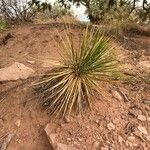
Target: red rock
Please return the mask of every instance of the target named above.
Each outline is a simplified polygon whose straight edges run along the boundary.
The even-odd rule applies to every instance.
[[[19,127],[20,127],[21,123],[21,120],[17,120],[15,123],[16,126]]]
[[[144,127],[140,125],[137,127],[140,132],[146,135],[148,134],[148,133],[145,127]]]
[[[45,130],[47,136],[52,148],[54,149],[52,150],[78,150],[78,149],[72,146],[60,143],[57,141],[58,134],[54,133],[54,129],[52,128],[54,124],[53,125],[50,123],[48,124],[47,124],[44,130]]]
[[[44,130],[45,130],[46,134],[53,149],[55,150],[57,147],[56,137],[59,135],[55,133],[52,133],[51,124],[47,124],[47,125]]]
[[[100,148],[100,142],[99,141],[95,141],[93,144],[93,147],[97,150],[101,149]]]
[[[115,125],[111,122],[107,124],[107,128],[110,130],[115,130]]]
[[[8,67],[0,69],[0,81],[8,81],[22,79],[27,79],[30,75],[34,73],[34,70],[28,67],[23,64],[16,62],[14,64]]]
[[[129,110],[129,114],[133,116],[133,117],[137,117],[137,116],[142,114],[142,111],[139,109],[135,107],[136,108],[130,108]]]
[[[150,68],[150,61],[140,61],[137,66],[141,69],[145,70],[149,70]]]
[[[120,93],[118,91],[112,90],[111,92],[114,98],[121,101],[124,101],[124,99]]]
[[[146,117],[143,115],[138,115],[137,118],[141,121],[146,121]]]

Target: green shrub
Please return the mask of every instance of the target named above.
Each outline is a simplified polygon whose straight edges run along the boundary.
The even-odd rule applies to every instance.
[[[49,12],[49,17],[53,19],[56,19],[61,18],[66,15],[71,15],[71,12],[70,12],[66,9],[60,6],[56,3],[55,3],[52,8],[51,12]]]
[[[6,0],[1,0],[0,3],[0,13],[7,22],[9,24],[19,24],[28,22],[32,22],[32,21],[38,12],[51,11],[51,4],[47,2],[42,2],[38,0]]]
[[[7,25],[6,26],[6,21],[5,21],[1,19],[0,20],[0,31],[4,30],[5,29]]]
[[[150,73],[148,74],[143,77],[144,81],[148,84],[150,84]]]
[[[47,109],[51,115],[60,115],[64,117],[65,115],[69,115],[73,110],[77,113],[82,113],[84,107],[90,107],[92,102],[92,98],[95,92],[101,93],[101,85],[105,82],[110,81],[111,79],[112,72],[116,71],[118,62],[114,53],[115,47],[112,45],[110,37],[106,37],[105,35],[100,33],[99,29],[89,29],[87,28],[84,32],[82,37],[82,41],[80,44],[80,48],[76,49],[74,46],[73,37],[70,30],[68,28],[65,34],[65,38],[60,36],[62,43],[60,44],[61,48],[60,50],[61,52],[62,60],[60,65],[54,68],[49,72],[45,74],[39,82],[35,84],[35,88],[37,92],[41,98],[41,103],[45,106],[47,106]]]

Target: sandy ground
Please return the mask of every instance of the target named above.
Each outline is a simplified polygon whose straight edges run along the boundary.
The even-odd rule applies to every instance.
[[[59,60],[60,57],[58,51],[58,47],[56,42],[58,38],[56,30],[63,34],[64,26],[36,25],[31,26],[16,27],[2,34],[10,33],[14,36],[8,40],[6,44],[0,46],[0,68],[9,66],[15,62],[19,62],[35,70],[35,73],[29,78],[25,80],[21,80],[5,82],[0,82],[0,146],[5,136],[10,133],[14,133],[15,135],[12,140],[7,149],[10,150],[49,150],[50,146],[49,142],[43,130],[46,124],[49,122],[54,133],[58,134],[58,141],[76,147],[80,150],[84,149],[87,150],[94,150],[98,149],[107,150],[146,150],[150,149],[150,84],[144,81],[143,77],[149,73],[150,51],[150,37],[141,36],[127,37],[119,43],[115,43],[121,46],[119,50],[122,55],[121,63],[125,65],[125,70],[140,74],[133,83],[116,82],[114,85],[106,85],[103,90],[108,93],[106,99],[99,96],[93,101],[92,110],[86,110],[83,116],[73,116],[66,121],[62,120],[54,120],[50,117],[38,107],[38,100],[33,91],[32,83],[38,79],[40,75],[49,70],[55,61]],[[109,89],[118,89],[127,95],[129,101],[121,101],[112,96]],[[79,36],[82,30],[75,27],[72,31],[75,40],[76,46],[78,46]],[[142,115],[147,119],[141,122],[137,117],[129,112],[134,109],[138,110],[138,115]],[[138,129],[139,125],[145,128],[148,134],[141,134]],[[146,62],[149,64],[145,66],[143,65],[139,65],[139,62]],[[111,129],[109,128],[109,124],[113,124]]]

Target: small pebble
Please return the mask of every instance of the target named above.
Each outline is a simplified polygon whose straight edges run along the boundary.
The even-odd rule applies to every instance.
[[[29,60],[27,60],[28,63],[33,64],[35,63],[35,61]]]
[[[21,123],[21,120],[17,120],[15,123],[16,126],[19,127]]]
[[[135,107],[136,108],[130,108],[129,113],[131,115],[134,117],[138,117],[137,116],[142,114],[142,111],[139,109]]]
[[[120,136],[118,136],[118,142],[121,143],[125,140]]]
[[[145,127],[139,125],[138,127],[137,127],[140,132],[146,135],[148,134],[148,133]]]
[[[93,145],[96,150],[100,148],[100,143],[101,142],[95,141]]]
[[[116,99],[122,101],[124,101],[124,99],[120,93],[120,92],[113,90],[111,90],[112,96]]]
[[[95,120],[95,123],[99,124],[99,120],[97,120],[99,119]]]
[[[135,137],[133,136],[129,136],[128,139],[128,141],[134,143],[135,141]]]
[[[146,117],[143,115],[138,115],[137,119],[138,117],[138,120],[142,121],[146,121]]]
[[[108,131],[109,130],[115,130],[115,125],[111,122],[107,124]]]
[[[68,140],[70,143],[71,139],[72,138],[67,138],[67,142]]]
[[[78,141],[81,142],[83,141],[83,138],[78,138]]]

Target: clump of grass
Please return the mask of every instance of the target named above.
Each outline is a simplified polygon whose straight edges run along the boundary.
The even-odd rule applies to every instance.
[[[150,73],[148,74],[143,77],[144,81],[148,84],[150,84]]]
[[[136,77],[131,76],[126,78],[123,80],[123,83],[129,85],[133,86],[137,84],[138,83],[138,79],[137,81]]]
[[[5,30],[3,29],[7,29],[6,28],[7,24],[6,26],[6,21],[2,19],[0,19],[0,31]]]
[[[126,77],[126,76],[123,72],[119,71],[120,72],[112,72],[112,75],[111,76],[113,80],[121,81],[125,79]]]
[[[111,79],[112,72],[116,71],[118,64],[115,53],[114,54],[115,47],[112,45],[111,38],[104,35],[97,29],[88,29],[88,26],[83,32],[82,38],[82,42],[80,44],[79,49],[74,48],[73,36],[68,28],[65,33],[65,39],[60,36],[61,40],[60,48],[62,59],[62,61],[60,65],[54,68],[43,76],[41,80],[37,83],[35,85],[37,92],[40,96],[42,105],[46,107],[50,114],[55,116],[59,115],[62,117],[69,114],[73,111],[79,114],[83,112],[84,108],[89,108],[92,102],[92,98],[95,92],[101,93],[101,85],[105,82],[110,81]]]

